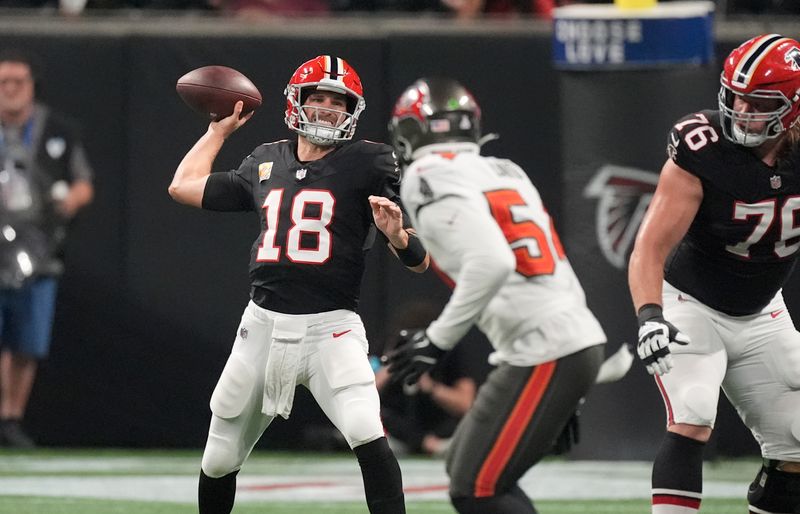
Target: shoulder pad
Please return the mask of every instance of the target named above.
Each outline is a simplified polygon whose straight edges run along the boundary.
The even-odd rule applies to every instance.
[[[283,154],[285,152],[291,152],[293,155],[293,151],[291,148],[292,141],[284,139],[272,142],[264,143],[255,148],[251,153],[252,156],[262,157],[268,155],[274,156]]]
[[[384,143],[370,141],[368,140],[359,140],[349,144],[345,144],[341,150],[343,153],[352,152],[360,152],[366,154],[373,154],[387,152],[393,152],[392,147]]]
[[[717,111],[701,111],[686,116],[677,121],[670,131],[667,146],[668,156],[680,167],[691,173],[702,177],[710,171],[709,167],[718,166],[719,158],[729,145],[723,136],[719,121],[719,115]]]
[[[359,162],[365,162],[367,168],[373,171],[379,175],[388,177],[390,182],[395,183],[399,183],[400,179],[400,170],[392,147],[386,144],[363,140],[359,140],[343,147],[340,151],[340,155],[347,158],[357,158]]]

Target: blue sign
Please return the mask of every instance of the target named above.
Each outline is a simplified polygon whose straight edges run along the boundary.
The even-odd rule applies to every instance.
[[[671,2],[650,8],[634,9],[622,9],[612,4],[594,5],[572,5],[556,9],[554,17],[553,46],[554,63],[557,68],[577,70],[621,69],[642,69],[658,67],[697,65],[708,63],[713,57],[713,14],[714,4],[710,2]]]

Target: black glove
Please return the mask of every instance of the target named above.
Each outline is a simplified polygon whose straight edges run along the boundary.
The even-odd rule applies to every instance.
[[[585,401],[582,397],[575,411],[565,425],[555,442],[551,451],[552,455],[560,455],[568,453],[572,447],[580,442],[580,427],[579,418],[581,414],[580,409]]]
[[[434,344],[428,337],[424,330],[420,330],[413,333],[407,332],[405,337],[400,340],[394,350],[384,356],[383,361],[388,364],[388,371],[394,381],[402,381],[407,384],[413,384],[419,379],[420,375],[434,366],[445,352]]]
[[[637,353],[651,375],[662,375],[668,373],[673,366],[669,345],[673,343],[684,345],[690,344],[689,337],[682,333],[663,317],[662,307],[656,304],[646,304],[639,309],[638,316],[639,327]]]

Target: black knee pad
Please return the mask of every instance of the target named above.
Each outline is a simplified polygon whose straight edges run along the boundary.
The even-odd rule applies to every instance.
[[[750,506],[771,514],[800,514],[800,473],[789,473],[777,470],[773,464],[769,464],[762,467],[749,488],[747,498]]]

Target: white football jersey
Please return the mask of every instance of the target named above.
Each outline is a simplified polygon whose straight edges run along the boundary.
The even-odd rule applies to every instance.
[[[605,342],[603,330],[586,305],[584,292],[568,261],[538,192],[522,169],[509,160],[480,156],[478,145],[466,143],[432,145],[417,151],[417,158],[405,172],[401,186],[401,197],[415,229],[438,268],[455,283],[453,294],[440,316],[428,329],[429,337],[440,347],[450,349],[460,340],[474,323],[483,331],[496,350],[490,360],[494,363],[504,362],[522,366],[534,365],[568,355],[584,348]]]

